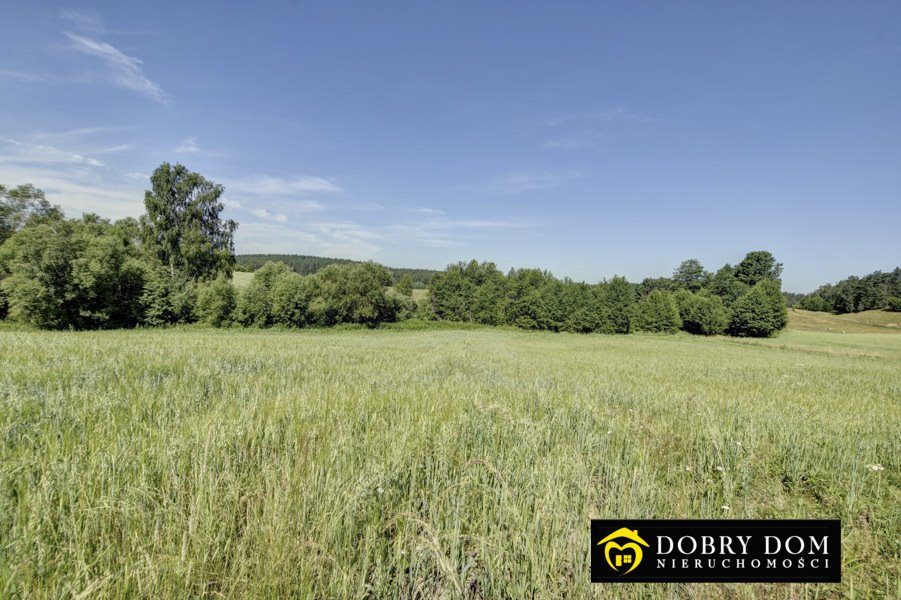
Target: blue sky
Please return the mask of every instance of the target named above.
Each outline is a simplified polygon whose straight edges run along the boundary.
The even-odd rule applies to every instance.
[[[83,5],[22,2],[4,8],[4,32],[0,39],[0,183],[33,182],[72,217],[88,210],[110,218],[141,214],[148,175],[163,161],[179,162],[226,186],[227,215],[239,221],[237,252],[284,252],[371,259],[395,266],[440,268],[463,258],[492,259],[502,268],[536,266],[589,282],[621,273],[633,280],[668,274],[684,258],[697,257],[709,269],[736,262],[749,250],[770,249],[785,265],[784,288],[795,291],[901,264],[901,4],[894,2],[693,3],[483,2],[257,2],[239,9],[219,2],[96,3]]]

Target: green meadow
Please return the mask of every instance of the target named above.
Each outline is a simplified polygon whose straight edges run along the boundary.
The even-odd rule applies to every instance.
[[[792,330],[772,339],[645,335],[617,336],[534,333],[489,328],[412,330],[404,328],[285,331],[186,329],[83,332],[0,331],[0,598],[192,597],[413,598],[709,597],[752,598],[901,598],[901,335]],[[841,518],[844,581],[840,584],[589,584],[589,519],[614,518]]]

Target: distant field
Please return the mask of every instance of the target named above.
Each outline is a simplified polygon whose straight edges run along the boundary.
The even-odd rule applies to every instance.
[[[898,598],[901,594],[901,336],[790,331],[765,341],[678,336],[587,336],[488,329],[429,331],[372,330],[304,331],[188,329],[76,333],[0,330],[0,597],[111,597],[508,598],[657,597],[756,598],[843,597]],[[594,585],[588,584],[588,521],[594,517],[839,517],[843,524],[843,583],[834,585]]]
[[[796,309],[789,309],[788,314],[789,319],[788,328],[793,330],[835,333],[901,333],[901,312],[893,312],[877,310],[837,315],[829,313],[808,311]]]

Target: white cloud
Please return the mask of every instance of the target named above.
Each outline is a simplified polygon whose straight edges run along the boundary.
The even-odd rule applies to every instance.
[[[105,164],[97,159],[84,156],[78,153],[71,152],[47,145],[30,143],[7,138],[0,140],[0,163],[39,164],[45,165],[52,164],[78,164],[99,167]]]
[[[263,208],[257,208],[250,211],[250,212],[259,218],[276,222],[281,223],[287,222],[288,218],[284,213],[278,213],[274,214]]]
[[[561,172],[513,173],[499,176],[478,184],[463,186],[464,190],[481,193],[500,195],[519,195],[525,193],[562,186],[583,176],[577,171]]]
[[[200,152],[200,148],[196,141],[196,138],[192,137],[188,137],[178,146],[173,149],[173,153],[190,154],[195,154]]]
[[[610,122],[634,117],[621,108],[607,109],[577,112],[552,118],[547,121],[547,125],[554,127],[567,123],[575,121],[597,121]]]
[[[260,175],[229,180],[225,182],[226,187],[233,191],[248,195],[293,195],[309,193],[334,192],[343,191],[340,187],[327,179],[321,177],[305,175],[300,175],[289,178],[282,178]]]
[[[78,29],[98,33],[102,33],[106,31],[101,17],[96,11],[90,10],[79,10],[67,8],[62,8],[58,13],[60,18],[69,22]]]
[[[323,223],[307,224],[304,229],[291,228],[283,224],[257,222],[240,225],[235,235],[236,249],[239,253],[296,253],[340,257],[361,260],[378,258],[380,248],[371,241],[365,228],[351,223]]]
[[[412,212],[416,213],[434,215],[444,215],[445,213],[443,210],[423,207],[424,208],[416,208],[412,209]]]
[[[107,67],[109,80],[115,84],[144,95],[156,101],[166,103],[167,96],[160,86],[143,75],[142,62],[138,59],[127,55],[108,43],[97,41],[75,34],[64,32],[74,44],[73,49],[81,53],[98,59]]]
[[[121,144],[119,145],[113,146],[99,149],[94,152],[96,154],[114,154],[124,152],[133,148],[132,144]]]
[[[60,205],[68,217],[75,217],[84,212],[92,212],[106,218],[138,217],[143,211],[143,185],[136,180],[131,180],[124,175],[119,182],[106,178],[102,178],[92,169],[87,169],[80,165],[50,165],[43,167],[36,167],[28,165],[11,164],[0,159],[0,181],[13,185],[24,183],[31,183],[46,192],[47,199],[52,203]]]
[[[580,149],[594,146],[596,142],[601,136],[601,132],[584,132],[571,135],[547,140],[543,145],[545,148],[554,149]]]
[[[576,112],[549,119],[544,124],[556,130],[558,134],[544,142],[543,147],[548,149],[563,150],[573,150],[593,147],[606,132],[619,130],[635,133],[650,133],[653,129],[653,119],[629,112],[622,108],[611,108],[599,110]]]

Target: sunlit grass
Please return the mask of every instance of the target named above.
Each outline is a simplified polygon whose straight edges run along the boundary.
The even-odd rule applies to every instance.
[[[901,336],[788,333],[770,341],[686,336],[587,336],[480,329],[465,331],[267,331],[198,329],[69,333],[0,330],[0,486],[0,597],[183,597],[187,596],[348,598],[693,596],[746,598],[851,595],[894,598],[901,594],[901,441]],[[843,524],[843,583],[839,585],[591,585],[588,572],[589,518],[841,517]]]

